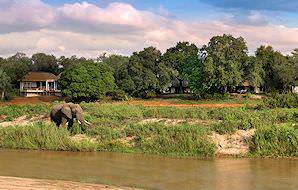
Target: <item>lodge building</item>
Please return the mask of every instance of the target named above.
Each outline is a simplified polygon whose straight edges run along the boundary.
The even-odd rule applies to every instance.
[[[28,97],[44,95],[60,95],[60,90],[58,90],[58,82],[59,77],[51,73],[43,72],[29,72],[20,82],[20,94]]]

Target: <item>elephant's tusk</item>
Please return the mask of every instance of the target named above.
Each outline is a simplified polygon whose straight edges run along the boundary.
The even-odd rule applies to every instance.
[[[89,122],[85,120],[85,123],[89,125],[91,125],[91,123],[89,123]]]
[[[78,122],[81,126],[81,123],[78,119]]]

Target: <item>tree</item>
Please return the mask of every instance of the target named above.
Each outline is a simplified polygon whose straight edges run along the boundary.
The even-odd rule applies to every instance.
[[[177,72],[171,75],[174,76],[179,80],[180,92],[181,94],[182,92],[183,82],[186,78],[187,73],[185,72],[188,72],[188,64],[192,64],[188,62],[192,62],[198,60],[198,49],[196,45],[188,42],[178,42],[175,46],[168,49],[167,50],[162,57],[162,59],[166,66],[172,68],[172,70]]]
[[[40,71],[49,72],[57,75],[58,74],[60,73],[61,69],[59,66],[58,61],[57,61],[55,56],[53,55],[48,55],[44,53],[37,53],[33,55],[32,55],[31,59],[33,63],[33,69],[36,71]]]
[[[120,65],[127,64],[128,64],[129,60],[129,57],[120,55],[110,55],[109,57],[105,57],[102,61],[102,62],[107,64],[113,71],[117,71],[122,66]]]
[[[216,36],[212,37],[209,43],[203,47],[200,51],[202,56],[202,60],[196,62],[195,67],[191,69],[196,73],[197,79],[191,79],[202,84],[196,86],[192,84],[191,88],[196,92],[200,94],[197,94],[202,97],[205,94],[210,94],[220,92],[226,92],[228,87],[232,88],[240,84],[242,80],[241,74],[242,74],[241,68],[243,64],[247,61],[248,57],[247,53],[248,51],[245,40],[241,37],[235,39],[233,36],[224,34],[223,36]]]
[[[129,77],[127,68],[129,63],[129,57],[124,56],[120,55],[112,55],[108,57],[106,57],[101,61],[107,65],[108,65],[113,72],[113,73],[117,87],[122,90],[126,92],[132,92],[134,88],[134,86],[133,82],[130,77]]]
[[[284,90],[289,90],[291,85],[295,84],[295,78],[297,78],[297,67],[294,60],[295,60],[295,50],[292,58],[284,56],[280,52],[276,51],[270,46],[264,47],[266,46],[261,46],[257,49],[256,54],[256,63],[262,66],[263,72],[263,79],[265,87],[270,91],[281,90],[286,91]]]
[[[79,58],[78,58],[74,55],[68,58],[64,56],[61,56],[57,61],[58,67],[59,67],[61,72],[66,70],[73,66],[73,65],[86,61],[87,59],[83,57]]]
[[[250,81],[253,86],[258,87],[262,86],[264,83],[264,74],[265,76],[264,70],[262,66],[263,65],[256,61],[256,57],[254,56],[249,56],[246,62],[245,61],[241,68],[242,74],[242,80],[246,80]]]
[[[295,84],[293,85],[298,85],[298,49],[296,49],[292,52],[292,56],[290,57],[290,61],[293,65],[294,70],[295,74],[294,78],[295,82],[294,82]]]
[[[23,53],[16,53],[16,54],[10,57],[8,57],[5,61],[4,58],[1,62],[3,63],[0,66],[5,73],[10,77],[12,86],[14,88],[19,88],[19,80],[21,80],[30,70],[32,65],[30,59]]]
[[[160,92],[167,86],[168,86],[171,81],[170,72],[172,71],[161,61],[161,52],[153,47],[148,47],[142,51],[133,53],[129,60],[129,63],[120,65],[119,70],[117,73],[117,83],[121,89],[122,89],[132,96],[141,97],[147,97],[155,94]]]
[[[0,69],[0,88],[1,96],[1,100],[4,100],[5,96],[5,94],[10,87],[10,78],[4,71]]]
[[[94,101],[102,98],[109,92],[113,91],[115,87],[115,83],[114,79],[113,74],[107,65],[103,63],[97,63],[90,61],[85,61],[74,65],[70,68],[63,72],[59,81],[59,84],[62,90],[62,94],[68,97],[73,101],[77,102],[84,101]]]

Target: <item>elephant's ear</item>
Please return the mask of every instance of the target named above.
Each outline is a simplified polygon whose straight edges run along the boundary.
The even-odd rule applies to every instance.
[[[61,110],[63,114],[64,113],[70,120],[72,117],[72,110],[71,109],[68,105],[64,105]]]

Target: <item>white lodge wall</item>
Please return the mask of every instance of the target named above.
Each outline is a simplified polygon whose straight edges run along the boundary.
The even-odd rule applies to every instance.
[[[20,93],[28,97],[32,96],[49,95],[60,95],[60,90],[57,89],[58,85],[57,81],[51,80],[47,80],[49,81],[40,81],[24,82],[20,82]]]

